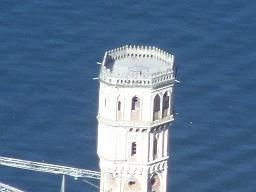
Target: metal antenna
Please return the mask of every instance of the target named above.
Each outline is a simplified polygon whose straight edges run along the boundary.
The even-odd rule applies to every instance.
[[[65,192],[65,175],[63,175],[62,178],[62,180],[60,192]]]

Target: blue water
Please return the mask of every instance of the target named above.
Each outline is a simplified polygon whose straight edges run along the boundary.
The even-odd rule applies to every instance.
[[[93,1],[35,0],[31,1],[3,0],[0,3],[0,145],[0,155],[73,166],[96,170],[98,169],[98,159],[96,154],[97,100],[98,82],[91,79],[97,76],[99,68],[96,62],[101,60],[105,51],[125,44],[154,45],[174,54],[179,71],[178,78],[182,83],[176,85],[175,100],[175,110],[177,114],[174,125],[170,129],[170,151],[168,192],[254,192],[256,188],[256,114],[256,69],[255,65],[256,59],[256,1],[229,0],[215,1],[199,0],[195,1],[183,0],[165,1],[161,0],[151,1],[120,1],[116,0],[102,1]],[[27,191],[48,192],[59,191],[61,178],[57,176],[37,173],[9,168],[0,167],[0,180]],[[89,185],[67,177],[67,191],[98,191]]]

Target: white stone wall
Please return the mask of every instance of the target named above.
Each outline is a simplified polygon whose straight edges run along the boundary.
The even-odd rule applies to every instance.
[[[134,87],[135,88],[125,87],[117,87],[108,85],[102,82],[100,86],[99,97],[99,105],[98,116],[108,120],[114,121],[118,120],[117,116],[117,109],[118,101],[121,101],[121,107],[122,119],[120,120],[127,121],[131,121],[131,107],[132,97],[137,96],[140,100],[140,122],[151,122],[153,115],[153,101],[155,96],[159,93],[161,100],[161,105],[163,101],[162,97],[167,90],[172,97],[173,88],[172,86],[168,86],[160,88],[155,90],[146,88]],[[170,107],[171,109],[173,104],[172,102],[172,98],[170,98]],[[162,104],[161,107],[161,113],[162,111]]]
[[[134,96],[136,96],[141,99],[140,100],[140,108],[144,110],[142,111],[141,109],[140,113],[141,121],[150,121],[150,109],[150,100],[151,102],[150,95],[150,90],[145,88],[134,88],[120,87],[118,88],[114,86],[109,86],[103,83],[101,83],[99,95],[99,110],[98,115],[102,117],[104,117],[104,119],[113,120],[113,121],[117,120],[117,104],[118,100],[121,101],[121,109],[123,116],[122,115],[124,121],[130,121],[131,115],[131,101]],[[106,100],[106,104],[105,106],[105,102]]]
[[[138,132],[134,131],[130,131],[130,129],[119,127],[108,126],[101,123],[98,128],[98,154],[101,159],[108,161],[123,161],[133,163],[145,163],[149,161],[149,156],[151,149],[152,151],[152,146],[150,146],[150,136],[148,136],[152,134],[147,131],[143,132],[139,131]],[[137,152],[135,156],[131,156],[131,148],[132,142],[136,142],[137,146]],[[159,149],[161,146],[159,143]]]
[[[153,122],[153,108],[154,98],[158,93],[160,97],[160,114],[162,115],[163,94],[168,90],[170,97],[169,101],[170,111],[172,111],[172,97],[173,87],[170,85],[155,89],[139,87],[118,87],[100,82],[98,118],[98,143],[97,152],[100,159],[101,179],[101,191],[104,192],[110,191],[114,192],[143,191],[152,191],[151,180],[152,175],[158,174],[159,180],[159,190],[165,192],[166,190],[167,169],[168,149],[168,131],[167,127],[170,121],[169,117],[173,114],[169,113],[168,118],[162,121],[162,118]],[[136,95],[140,100],[140,107],[139,120],[131,121],[131,115],[132,99]],[[136,155],[131,156],[131,147],[133,142],[136,142]],[[121,119],[118,118],[118,101],[121,101]],[[157,155],[154,157],[154,140],[157,139]],[[134,180],[136,184],[129,185],[129,182]],[[158,187],[154,185],[154,189]]]

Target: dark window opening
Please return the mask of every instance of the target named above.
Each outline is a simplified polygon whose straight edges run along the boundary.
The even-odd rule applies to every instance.
[[[169,101],[169,96],[167,92],[166,91],[163,97],[163,101],[162,116],[163,118],[168,116],[169,114],[169,104],[170,106]]]
[[[153,177],[151,180],[151,185],[155,185],[156,183],[156,179]]]
[[[167,92],[166,92],[163,97],[163,109],[168,109],[169,107],[169,96],[167,94]]]
[[[129,185],[131,186],[136,184],[136,182],[134,181],[129,181],[128,184]]]
[[[131,106],[132,110],[138,110],[140,107],[140,103],[139,98],[135,96],[134,98],[133,96],[132,103],[132,108]]]
[[[154,139],[153,146],[153,154],[155,160],[157,153],[157,139]]]
[[[118,101],[118,111],[122,110],[121,109],[121,103],[122,102]]]
[[[137,151],[135,150],[137,150],[137,146],[136,142],[132,142],[131,151],[131,156],[137,155],[136,154]]]
[[[153,120],[158,120],[160,117],[160,96],[157,94],[154,99],[153,112]]]

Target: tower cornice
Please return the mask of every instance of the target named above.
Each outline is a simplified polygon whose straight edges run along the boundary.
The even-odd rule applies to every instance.
[[[168,126],[173,120],[174,122],[174,116],[172,115],[165,117],[165,118],[154,121],[144,122],[129,121],[119,120],[120,121],[105,119],[105,118],[101,116],[97,116],[97,117],[99,124],[102,124],[114,127],[131,128],[149,129],[149,130],[155,127],[164,126]]]

